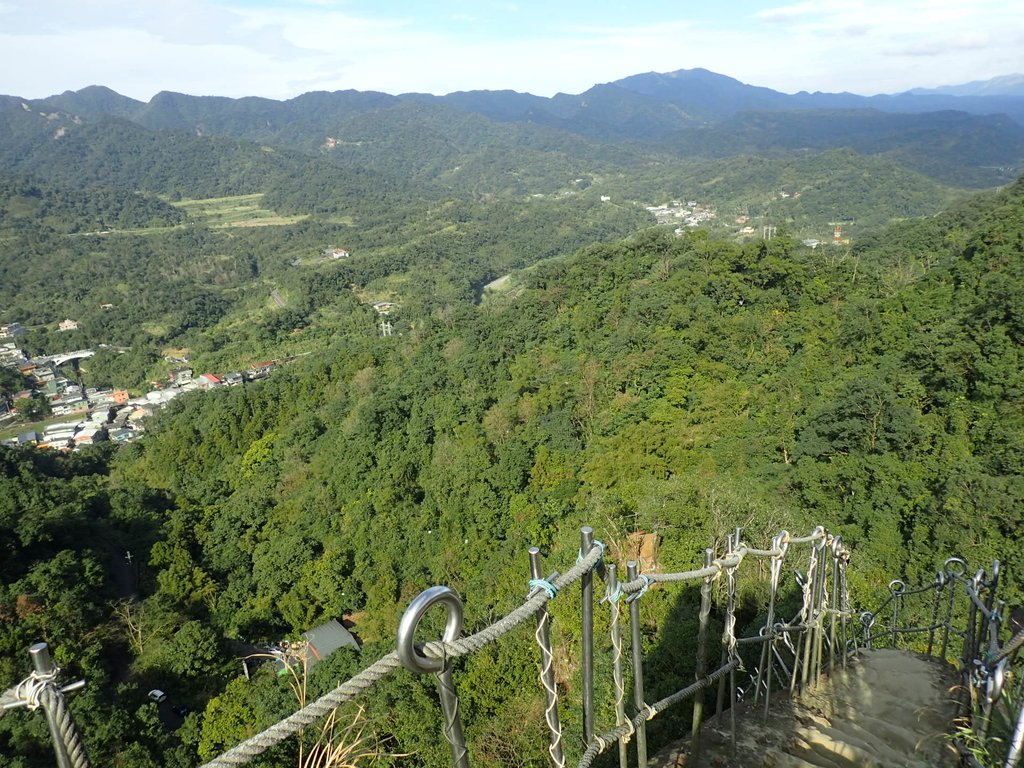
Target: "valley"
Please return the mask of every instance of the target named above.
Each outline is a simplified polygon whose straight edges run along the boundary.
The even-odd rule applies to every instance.
[[[96,765],[193,767],[294,710],[293,692],[271,664],[243,668],[241,657],[337,622],[359,639],[315,664],[303,688],[313,698],[392,650],[395,628],[409,599],[431,584],[448,584],[466,599],[466,627],[483,627],[523,600],[531,545],[556,562],[574,562],[579,525],[599,520],[613,553],[656,540],[665,570],[698,568],[706,544],[738,526],[756,542],[826,520],[859,562],[850,589],[859,605],[886,593],[887,573],[922,582],[952,553],[1021,573],[1020,511],[1024,506],[1024,251],[1024,131],[1009,99],[1004,117],[983,112],[975,96],[953,113],[949,94],[926,97],[948,111],[898,110],[833,94],[780,95],[696,73],[628,78],[578,95],[311,93],[284,102],[160,94],[145,104],[96,87],[39,100],[0,97],[0,321],[3,325],[0,412],[27,396],[54,409],[44,379],[77,378],[85,393],[128,399],[174,393],[144,420],[145,434],[64,451],[0,445],[0,690],[21,680],[25,646],[45,638],[66,673],[89,681],[70,701]],[[479,764],[544,765],[547,758],[533,647],[497,645],[458,664],[467,733]],[[379,764],[441,766],[449,762],[431,682],[402,673],[342,710],[388,751]],[[697,589],[675,596],[653,589],[642,604],[642,642],[656,650],[697,613]],[[0,719],[0,752],[21,768],[52,762],[41,718],[18,712]],[[649,657],[652,697],[693,671],[690,641]],[[552,602],[553,632],[570,649],[581,643],[573,607]],[[672,741],[690,714],[688,708],[650,727],[652,749]],[[763,582],[741,594],[737,632],[756,625]],[[564,712],[570,758],[580,757],[580,712]],[[91,351],[45,375],[32,357]],[[279,765],[299,759],[292,741],[253,765]],[[578,688],[578,670],[559,658],[556,685]],[[181,710],[170,729],[155,690]],[[1019,604],[1022,588],[1015,575],[1004,594]]]

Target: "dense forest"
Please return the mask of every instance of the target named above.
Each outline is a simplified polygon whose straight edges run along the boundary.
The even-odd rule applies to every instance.
[[[973,566],[999,557],[1009,573],[1009,598],[1019,600],[1022,557],[1017,541],[1024,498],[1024,315],[1024,182],[972,197],[930,218],[908,220],[864,236],[850,247],[805,248],[785,233],[764,242],[643,227],[630,206],[578,233],[558,230],[557,208],[530,202],[482,211],[453,201],[432,209],[445,223],[389,257],[315,266],[290,282],[286,241],[307,231],[310,243],[339,235],[313,219],[259,234],[271,244],[254,256],[256,274],[280,275],[303,317],[248,333],[310,338],[316,351],[265,381],[177,398],[141,442],[62,456],[0,447],[0,689],[24,676],[26,646],[46,639],[68,676],[89,680],[71,701],[96,765],[193,766],[295,708],[288,682],[266,671],[241,678],[239,658],[245,645],[294,637],[322,620],[355,615],[361,651],[340,651],[313,671],[310,696],[386,653],[407,600],[432,583],[449,584],[466,600],[467,626],[480,626],[520,602],[526,588],[525,549],[536,544],[560,563],[574,559],[579,525],[592,523],[614,550],[634,530],[659,534],[664,569],[693,567],[706,544],[738,524],[755,540],[781,529],[827,524],[855,551],[854,599],[869,604],[892,578],[927,579],[948,555],[963,554]],[[457,667],[467,733],[480,764],[544,765],[543,711],[530,645],[495,645]],[[448,760],[429,680],[391,675],[363,700],[366,729],[393,755],[381,764],[444,765]],[[15,711],[0,719],[0,752],[17,768],[49,764],[43,719]],[[228,285],[254,261],[222,260],[221,232],[197,226],[172,232],[198,269],[222,269]],[[407,290],[399,334],[381,339],[352,285]],[[661,590],[643,602],[644,642],[656,652],[678,606]],[[230,310],[213,286],[194,298],[213,356]],[[692,648],[651,655],[652,677],[668,687],[692,672]],[[173,733],[165,728],[145,691],[158,686],[193,710]],[[102,242],[152,256],[124,261],[143,271],[177,265],[147,239]],[[501,291],[482,292],[486,279],[516,269]],[[570,643],[576,638],[571,620],[556,611],[555,626]],[[505,251],[498,227],[530,245]],[[239,256],[256,242],[241,235]],[[257,765],[284,764],[277,753]]]

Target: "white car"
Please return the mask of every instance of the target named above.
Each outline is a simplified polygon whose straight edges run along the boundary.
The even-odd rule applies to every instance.
[[[154,689],[148,692],[148,698],[155,702],[160,703],[164,702],[167,698],[167,694],[159,689]]]

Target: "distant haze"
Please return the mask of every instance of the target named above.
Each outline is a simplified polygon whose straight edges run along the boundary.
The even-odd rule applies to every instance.
[[[415,92],[439,94],[472,89],[509,89],[546,96],[582,92],[592,85],[636,74],[702,67],[781,92],[813,91],[887,93],[981,81],[1024,70],[1024,25],[1019,5],[1001,0],[812,0],[787,5],[743,0],[727,3],[680,4],[657,0],[633,3],[438,0],[430,4],[377,0],[191,0],[163,4],[150,0],[0,0],[0,93],[37,98],[98,83],[142,101],[163,90],[202,95],[288,97],[315,90],[375,90],[393,94]]]

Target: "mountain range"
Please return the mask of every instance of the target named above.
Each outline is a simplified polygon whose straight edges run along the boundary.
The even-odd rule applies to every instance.
[[[13,171],[39,174],[53,154],[53,139],[74,139],[93,129],[100,144],[116,144],[118,132],[170,131],[202,138],[253,142],[308,154],[331,148],[334,162],[380,169],[385,166],[404,183],[418,174],[434,177],[466,164],[467,156],[508,154],[523,151],[597,157],[660,153],[676,157],[722,158],[740,155],[852,148],[863,154],[892,156],[909,169],[951,186],[986,187],[1010,182],[1024,165],[1024,95],[1016,94],[1014,77],[949,89],[867,97],[846,93],[782,93],[701,69],[633,75],[574,95],[561,93],[549,98],[509,91],[465,91],[440,96],[412,93],[397,95],[358,91],[312,92],[284,101],[253,97],[237,99],[161,92],[145,103],[98,85],[37,100],[0,95],[0,162]],[[108,146],[101,150],[78,150],[104,164]],[[222,145],[231,155],[243,151],[236,145]],[[260,167],[271,161],[265,157],[253,163]],[[104,129],[88,128],[104,121]],[[65,175],[78,165],[59,170]]]

